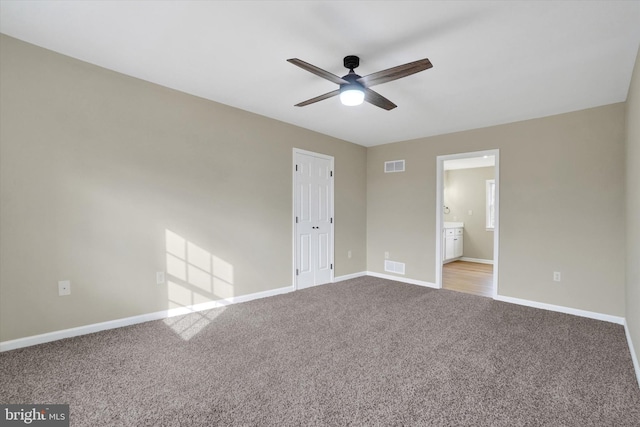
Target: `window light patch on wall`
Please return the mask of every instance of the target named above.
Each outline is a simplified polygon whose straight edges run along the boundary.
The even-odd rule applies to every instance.
[[[395,160],[393,161],[386,161],[384,165],[384,172],[386,173],[397,172],[404,172],[405,170],[405,160]]]

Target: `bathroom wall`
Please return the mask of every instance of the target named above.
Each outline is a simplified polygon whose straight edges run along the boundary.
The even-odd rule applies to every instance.
[[[493,231],[486,231],[486,181],[494,178],[494,167],[482,167],[480,168],[460,169],[444,171],[444,205],[449,208],[449,213],[444,214],[444,221],[464,222],[464,244],[463,257],[484,260],[493,260]]]

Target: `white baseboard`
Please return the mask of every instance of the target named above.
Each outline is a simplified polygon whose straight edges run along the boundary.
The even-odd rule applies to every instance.
[[[489,264],[493,265],[494,264],[494,260],[482,259],[465,257],[461,257],[460,260],[461,261],[472,262],[476,263]]]
[[[98,323],[32,336],[1,342],[0,343],[0,352],[26,347],[67,338],[73,337],[150,321],[163,319],[167,318],[215,308],[291,292],[294,290],[293,286],[289,286],[271,290],[214,301],[176,308],[135,316]]]
[[[623,317],[616,316],[567,307],[555,305],[534,301],[499,295],[495,295],[494,299],[500,301],[552,311],[584,317],[623,325],[625,320]]]
[[[361,271],[363,272],[359,272],[341,276],[335,277],[334,276],[333,283],[347,280],[365,276],[367,275],[367,272]]]
[[[437,285],[433,283],[412,279],[396,276],[379,273],[367,271],[366,275],[385,279],[397,281],[410,284],[438,289]]]
[[[631,337],[627,324],[626,318],[624,322],[624,327],[628,345],[631,355],[634,368],[639,387],[640,389],[640,364],[638,360],[637,356]]]
[[[624,317],[610,315],[578,309],[562,306],[555,305],[517,298],[499,295],[495,295],[494,300],[541,309],[584,317],[624,325],[626,321]],[[368,271],[365,275],[422,286],[439,289],[437,285],[433,283],[400,277]]]

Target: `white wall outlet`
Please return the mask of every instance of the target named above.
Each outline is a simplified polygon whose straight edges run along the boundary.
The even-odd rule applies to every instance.
[[[553,275],[553,280],[557,282],[560,282],[561,280],[561,273],[559,272],[554,272]]]
[[[390,256],[388,251],[385,251],[384,255],[385,259],[389,259]]]
[[[156,275],[156,282],[159,286],[160,285],[165,283],[165,273],[163,272],[157,272]]]
[[[350,249],[347,254],[347,255],[349,259],[352,258],[352,252]]]
[[[64,281],[59,281],[58,284],[58,290],[59,296],[65,296],[70,295],[71,291],[70,285],[70,281],[66,280]]]

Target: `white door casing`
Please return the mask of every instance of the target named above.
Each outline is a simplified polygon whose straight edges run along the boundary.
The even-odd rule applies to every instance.
[[[294,269],[294,278],[296,289],[302,289],[308,287],[331,282],[333,277],[333,157],[305,151],[294,149]]]
[[[493,255],[493,289],[492,293],[494,299],[499,295],[498,291],[499,263],[499,227],[500,171],[500,149],[493,149],[481,151],[437,156],[436,163],[436,236],[444,234],[443,214],[444,188],[444,161],[473,157],[494,156],[495,160],[494,168],[495,196],[495,227],[493,231],[494,242]],[[444,239],[436,239],[436,286],[442,289],[442,269],[443,261],[449,251],[447,247],[449,242]]]

